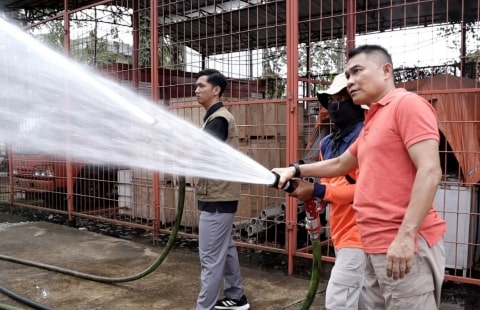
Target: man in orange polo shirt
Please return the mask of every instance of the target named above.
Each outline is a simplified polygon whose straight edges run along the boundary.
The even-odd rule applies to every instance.
[[[336,255],[335,264],[331,272],[326,291],[325,306],[327,310],[352,309],[364,309],[361,295],[364,280],[365,266],[365,255],[363,251],[359,233],[356,223],[355,212],[352,207],[355,186],[358,170],[354,169],[346,175],[330,178],[321,179],[319,183],[313,183],[300,179],[296,180],[297,186],[296,190],[290,195],[300,200],[305,201],[313,198],[318,199],[329,204],[329,212],[330,229]],[[363,126],[365,111],[361,106],[354,104],[347,90],[347,78],[343,73],[336,76],[328,89],[317,94],[321,106],[328,110],[330,120],[333,125],[332,133],[323,138],[320,143],[320,159],[330,159],[341,155],[357,138]]]
[[[339,157],[293,168],[274,169],[280,176],[278,184],[280,189],[293,175],[315,177],[331,177],[345,174],[358,166],[360,172],[357,180],[354,198],[354,207],[364,250],[367,255],[365,288],[367,309],[438,309],[445,267],[445,255],[442,238],[446,229],[445,221],[440,218],[433,205],[434,196],[442,174],[439,157],[439,133],[435,111],[429,102],[417,95],[400,88],[395,88],[391,56],[383,47],[376,45],[362,45],[350,51],[346,72],[348,79],[347,88],[355,104],[365,104],[370,106],[362,132],[350,148]]]

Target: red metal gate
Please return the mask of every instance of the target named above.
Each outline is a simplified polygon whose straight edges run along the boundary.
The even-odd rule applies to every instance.
[[[359,43],[382,44],[392,53],[397,84],[427,97],[437,110],[442,139],[440,155],[444,177],[435,197],[437,208],[448,224],[446,243],[448,279],[480,285],[479,183],[480,179],[480,118],[478,70],[479,1],[473,1],[387,0],[365,1],[344,0],[254,1],[201,0],[191,1],[153,1],[80,1],[72,8],[44,1],[43,17],[30,19],[32,8],[22,2],[20,8],[10,3],[9,10],[19,19],[37,21],[26,29],[49,44],[63,45],[74,59],[98,69],[100,73],[147,97],[197,126],[201,125],[204,111],[196,102],[194,92],[194,73],[205,67],[220,69],[229,79],[230,85],[224,99],[228,108],[235,116],[240,130],[240,150],[268,168],[285,166],[304,157],[314,135],[328,131],[330,124],[323,122],[326,115],[317,102],[315,92],[327,86],[334,75],[344,70],[347,51]],[[177,177],[141,168],[96,166],[86,168],[85,163],[54,157],[37,157],[9,152],[10,169],[3,165],[0,200],[15,206],[24,206],[150,230],[154,234],[169,231],[174,217],[177,186]],[[294,257],[310,257],[308,235],[300,223],[304,215],[302,204],[267,186],[244,183],[242,187],[242,198],[233,231],[240,246],[285,253],[289,262],[289,273],[293,273]],[[188,177],[186,203],[182,226],[183,235],[195,237],[198,214],[195,204],[194,179]],[[323,260],[334,261],[334,253],[329,242],[327,226]],[[86,188],[95,188],[93,196]],[[17,9],[25,9],[24,16]],[[9,148],[1,148],[2,155]]]

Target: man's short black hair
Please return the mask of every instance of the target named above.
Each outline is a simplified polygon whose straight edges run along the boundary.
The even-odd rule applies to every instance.
[[[204,69],[197,73],[196,77],[197,79],[202,76],[208,76],[207,81],[209,83],[215,86],[219,86],[221,90],[220,89],[219,97],[221,97],[228,84],[228,82],[226,78],[222,73],[215,69]]]
[[[385,62],[391,64],[393,67],[393,64],[391,56],[385,48],[379,45],[370,45],[366,44],[368,45],[361,45],[349,51],[348,56],[349,59],[359,54],[363,53],[368,55],[375,54],[376,54],[382,57]]]

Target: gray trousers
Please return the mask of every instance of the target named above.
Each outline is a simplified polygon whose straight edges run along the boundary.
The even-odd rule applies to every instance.
[[[365,292],[362,291],[365,275],[365,268],[366,256],[362,248],[342,248],[336,252],[336,260],[329,279],[326,291],[325,307],[329,310],[349,310],[366,309],[363,302]]]
[[[243,294],[243,287],[241,277],[237,250],[232,238],[232,228],[234,217],[234,213],[215,213],[202,211],[200,214],[199,227],[199,252],[201,267],[201,289],[198,297],[196,310],[210,310],[214,308],[223,280],[224,296],[233,299],[239,299]]]

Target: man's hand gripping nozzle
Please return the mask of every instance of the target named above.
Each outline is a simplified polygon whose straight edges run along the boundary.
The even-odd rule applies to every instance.
[[[310,238],[314,241],[320,239],[320,233],[321,225],[319,215],[323,210],[324,206],[323,204],[319,204],[314,198],[304,201],[304,205],[306,214],[305,221],[304,220],[306,230],[309,232]],[[293,179],[287,181],[281,189],[288,193],[293,193],[298,186],[298,183]],[[279,178],[280,180],[280,175],[272,171],[276,178],[274,183],[269,186],[273,187],[278,188]]]

